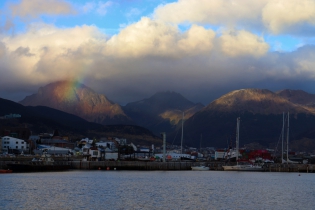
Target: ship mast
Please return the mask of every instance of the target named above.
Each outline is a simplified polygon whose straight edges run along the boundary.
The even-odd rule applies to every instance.
[[[281,158],[281,162],[282,164],[284,159],[283,158],[283,144],[284,130],[284,113],[283,111],[282,122],[282,143]]]
[[[181,154],[183,154],[183,132],[184,118],[184,113],[183,111],[182,122],[182,128],[181,141]]]
[[[289,111],[288,113],[288,118],[287,131],[287,165],[289,161],[288,154],[288,150],[289,136]]]
[[[239,133],[240,121],[240,117],[238,117],[237,119],[237,123],[236,138],[236,161],[238,164],[239,149]]]

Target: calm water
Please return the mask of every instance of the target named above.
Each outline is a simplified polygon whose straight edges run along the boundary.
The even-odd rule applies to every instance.
[[[152,210],[160,209],[246,209],[315,209],[315,174],[310,174],[287,173],[234,172],[212,171],[141,171],[71,171],[67,172],[0,174],[0,209],[127,209],[148,209]]]

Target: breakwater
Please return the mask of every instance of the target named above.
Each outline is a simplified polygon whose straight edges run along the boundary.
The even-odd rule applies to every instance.
[[[205,165],[210,167],[210,170],[219,171],[223,170],[222,166],[226,164],[223,162],[218,162],[214,161],[208,162],[163,162],[129,161],[95,161],[67,160],[60,160],[55,162],[61,162],[61,164],[69,164],[71,169],[82,170],[146,170],[148,171],[153,170],[177,171],[180,170],[191,170],[191,166]],[[275,163],[273,164],[269,164],[264,166],[264,171],[269,172],[298,172],[315,173],[315,164],[281,164]],[[6,164],[16,162],[12,160],[0,160],[0,168],[6,169],[7,168]],[[20,160],[18,161],[22,163],[27,161]]]
[[[191,170],[192,163],[190,162],[156,162],[134,161],[72,161],[71,160],[70,165],[72,169],[87,170],[115,170],[113,169],[120,170]]]

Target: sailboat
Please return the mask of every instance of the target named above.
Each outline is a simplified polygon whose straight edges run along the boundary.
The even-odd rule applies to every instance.
[[[285,164],[292,163],[296,163],[296,164],[299,162],[289,160],[289,155],[288,153],[289,149],[288,144],[289,146],[289,113],[288,111],[288,116],[287,120],[288,118],[287,131],[287,136],[286,141],[287,139],[286,147],[287,145],[286,152],[286,160],[284,160],[283,155],[283,146],[284,130],[284,112],[283,115],[283,120],[282,135],[282,149],[281,160],[282,164],[287,163]]]
[[[259,165],[254,165],[247,162],[238,162],[239,150],[239,133],[240,121],[240,117],[238,117],[237,120],[237,124],[236,141],[236,159],[237,165],[231,166],[222,166],[225,172],[226,171],[263,171],[264,169]]]
[[[170,160],[175,161],[181,160],[188,161],[193,161],[193,160],[190,154],[187,154],[183,153],[183,139],[184,117],[184,113],[183,111],[182,122],[182,126],[181,143],[181,148],[180,153],[176,151],[171,151],[167,152],[165,159],[166,158],[169,162]],[[155,157],[157,157],[161,159],[163,159],[164,154],[155,154]]]

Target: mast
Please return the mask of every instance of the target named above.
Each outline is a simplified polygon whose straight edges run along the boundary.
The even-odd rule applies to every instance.
[[[289,136],[289,111],[288,113],[288,118],[287,131],[287,165],[289,160],[288,155],[288,150]]]
[[[202,135],[201,133],[200,145],[200,153],[201,151],[201,143],[202,139]]]
[[[184,113],[183,111],[182,122],[182,128],[181,141],[181,154],[183,154],[183,132],[184,118]]]
[[[238,117],[237,120],[237,124],[236,139],[236,161],[238,161],[239,151],[239,133],[240,121],[240,117]]]
[[[160,133],[163,138],[163,162],[166,162],[165,157],[166,159],[166,134],[167,133],[163,132],[161,133]]]
[[[281,134],[282,139],[282,143],[281,158],[281,163],[283,163],[283,144],[284,130],[284,112],[281,114],[283,114],[282,117],[282,136]]]

